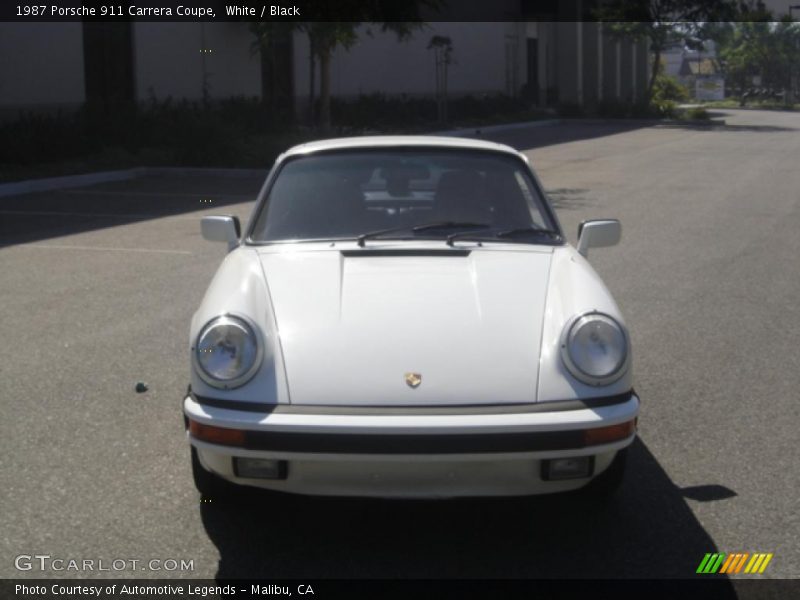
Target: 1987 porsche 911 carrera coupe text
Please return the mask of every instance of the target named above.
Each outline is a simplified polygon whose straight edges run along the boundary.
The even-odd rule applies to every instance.
[[[243,235],[235,216],[205,217],[201,223],[204,237],[228,243],[229,250],[190,325],[191,386],[183,405],[196,485],[203,495],[221,495],[237,484],[305,494],[411,497],[522,495],[578,490],[606,495],[622,481],[626,449],[634,440],[639,401],[632,389],[630,338],[615,302],[586,259],[589,248],[617,244],[621,229],[617,220],[587,221],[581,226],[577,250],[566,243],[556,216],[525,156],[506,146],[481,141],[431,137],[361,137],[298,145],[278,158],[260,194]]]

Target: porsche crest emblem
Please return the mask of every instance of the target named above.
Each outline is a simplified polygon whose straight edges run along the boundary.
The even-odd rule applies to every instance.
[[[405,374],[405,381],[408,386],[412,388],[417,388],[421,383],[422,379],[422,375],[418,373],[409,372]]]

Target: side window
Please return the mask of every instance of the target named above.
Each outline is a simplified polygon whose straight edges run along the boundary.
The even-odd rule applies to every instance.
[[[545,220],[539,209],[539,204],[536,199],[534,190],[529,187],[529,180],[519,171],[514,171],[514,177],[521,193],[531,210],[531,216],[537,227],[545,228]]]
[[[533,203],[534,199],[533,195],[527,184],[524,177],[519,171],[515,171],[514,175],[517,185],[518,185],[523,196],[528,203]]]

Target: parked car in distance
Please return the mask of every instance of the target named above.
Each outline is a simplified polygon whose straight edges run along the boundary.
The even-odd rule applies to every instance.
[[[196,487],[205,496],[222,496],[239,485],[300,494],[397,497],[513,496],[582,490],[592,496],[608,495],[622,482],[627,448],[635,439],[639,399],[632,389],[630,338],[616,302],[587,260],[589,248],[616,245],[622,232],[618,221],[611,219],[583,222],[576,249],[567,243],[557,217],[526,157],[510,147],[483,141],[443,137],[403,136],[336,139],[295,146],[278,158],[258,196],[252,216],[242,232],[235,216],[204,217],[201,230],[207,239],[226,243],[229,249],[191,322],[189,346],[191,357],[190,389],[182,403]]]

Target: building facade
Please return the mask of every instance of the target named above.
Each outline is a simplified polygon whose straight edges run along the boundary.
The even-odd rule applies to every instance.
[[[216,100],[236,96],[257,97],[298,107],[307,104],[309,91],[309,43],[303,32],[288,34],[268,49],[258,50],[247,24],[234,22],[202,23],[181,22],[71,23],[0,23],[0,116],[16,114],[20,110],[47,111],[76,108],[86,103],[112,110],[118,103],[140,103],[152,100]],[[331,64],[332,96],[353,97],[363,94],[430,96],[437,92],[435,52],[427,47],[434,36],[448,38],[453,48],[447,71],[447,93],[454,95],[504,94],[524,98],[535,106],[575,105],[590,108],[603,101],[633,102],[640,98],[646,86],[649,62],[645,44],[611,38],[599,23],[537,20],[485,22],[430,22],[405,42],[376,27],[361,26],[358,42],[349,49],[337,48]]]
[[[649,65],[646,43],[612,38],[601,24],[591,22],[540,21],[536,22],[432,22],[410,40],[401,42],[391,33],[367,32],[368,27],[361,27],[358,44],[348,50],[336,49],[331,67],[332,94],[341,98],[376,93],[391,95],[425,96],[435,93],[436,68],[434,51],[427,46],[434,36],[447,37],[452,43],[452,62],[448,67],[448,93],[455,95],[503,94],[526,97],[532,104],[543,107],[570,104],[591,108],[601,101],[634,102],[641,98],[647,84]],[[309,42],[299,31],[293,36],[294,56],[294,96],[300,104],[307,102],[309,86]]]

